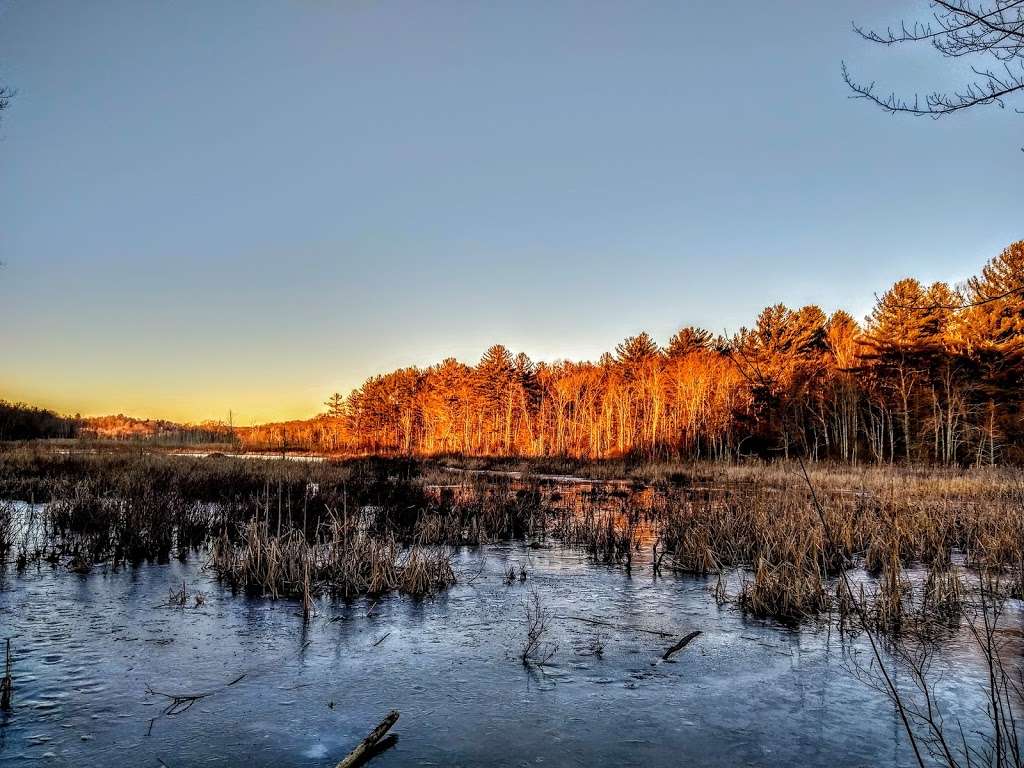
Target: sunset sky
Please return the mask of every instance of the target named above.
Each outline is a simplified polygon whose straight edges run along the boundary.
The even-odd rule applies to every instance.
[[[454,356],[472,363],[494,341],[538,359],[595,358],[626,336],[645,329],[662,342],[684,323],[733,332],[775,301],[868,312],[875,292],[902,276],[960,281],[1022,234],[1020,178],[1024,163],[1024,115],[998,107],[941,121],[891,117],[849,98],[839,72],[842,59],[861,77],[900,88],[956,86],[963,73],[928,50],[874,49],[849,31],[853,19],[883,27],[928,9],[924,1],[748,2],[419,2],[298,0],[271,2],[33,2],[0,2],[0,82],[19,91],[0,121],[0,397],[85,414],[117,413],[187,420],[234,417],[237,423],[310,416],[333,390],[346,392],[371,374]]]

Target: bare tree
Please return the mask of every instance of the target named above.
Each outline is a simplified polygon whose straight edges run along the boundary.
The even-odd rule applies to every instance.
[[[892,92],[886,95],[877,91],[875,82],[867,83],[853,78],[844,61],[841,75],[856,97],[866,99],[888,112],[938,117],[980,106],[995,104],[1003,107],[1007,98],[1024,93],[1024,0],[931,0],[931,19],[902,22],[898,30],[889,27],[885,33],[853,23],[854,31],[867,41],[885,46],[919,43],[932,46],[941,56],[977,60],[971,67],[973,78],[955,90],[937,90],[907,98]]]

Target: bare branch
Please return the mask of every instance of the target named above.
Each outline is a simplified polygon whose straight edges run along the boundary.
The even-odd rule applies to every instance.
[[[854,78],[844,61],[841,75],[855,98],[862,98],[891,114],[906,114],[936,118],[977,107],[996,104],[1004,108],[1006,99],[1024,90],[1024,0],[990,0],[974,3],[969,0],[935,0],[931,21],[902,21],[897,32],[890,28],[883,33],[853,23],[853,31],[865,41],[885,46],[925,42],[944,56],[954,58],[969,56],[989,57],[1001,63],[1001,69],[975,65],[971,69],[978,78],[952,91],[937,90],[904,98],[891,91],[888,95],[878,92],[874,82],[867,83]]]

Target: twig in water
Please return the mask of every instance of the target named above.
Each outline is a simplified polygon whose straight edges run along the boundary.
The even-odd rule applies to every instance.
[[[191,708],[196,702],[212,695],[215,692],[209,692],[194,694],[171,694],[157,691],[147,687],[146,694],[163,696],[168,699],[170,703],[162,710],[162,714],[168,716],[176,715],[184,712]]]
[[[352,768],[364,761],[378,744],[382,743],[383,738],[399,718],[400,714],[397,710],[392,710],[372,732],[365,738],[342,760],[337,764],[336,768]]]
[[[196,702],[213,695],[220,689],[196,694],[173,694],[155,690],[147,685],[146,692],[151,695],[163,696],[169,700],[169,704],[162,710],[162,714],[169,716],[177,715],[190,709]],[[233,686],[243,680],[249,673],[243,673],[224,686],[225,688]]]
[[[480,560],[478,567],[474,570],[468,572],[468,575],[459,575],[459,581],[466,586],[473,586],[484,574],[485,560]]]
[[[666,650],[662,656],[662,660],[668,661],[672,655],[686,647],[689,643],[701,634],[701,630],[690,632],[682,638],[675,644]]]
[[[650,634],[662,637],[671,637],[672,633],[663,631],[631,626],[621,625],[589,618],[567,615],[554,615],[550,618],[561,620],[568,620],[577,621],[598,626],[602,626],[627,631]]]

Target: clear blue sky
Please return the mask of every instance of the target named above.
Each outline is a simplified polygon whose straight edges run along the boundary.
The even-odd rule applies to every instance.
[[[735,331],[767,303],[815,303],[864,315],[877,292],[904,275],[959,281],[1024,232],[1020,180],[1024,165],[1024,116],[999,108],[944,121],[893,118],[849,98],[838,72],[843,58],[863,77],[893,83],[956,84],[959,72],[929,52],[877,50],[850,33],[851,19],[888,23],[928,9],[925,2],[467,2],[280,0],[276,2],[8,2],[0,2],[0,80],[20,91],[0,123],[0,356],[0,396],[91,414],[117,412],[187,419],[222,418],[233,408],[237,423],[313,414],[332,390],[346,391],[371,374],[454,355],[472,363],[494,341],[541,359],[594,358],[626,336],[645,329],[662,341],[684,323]]]

